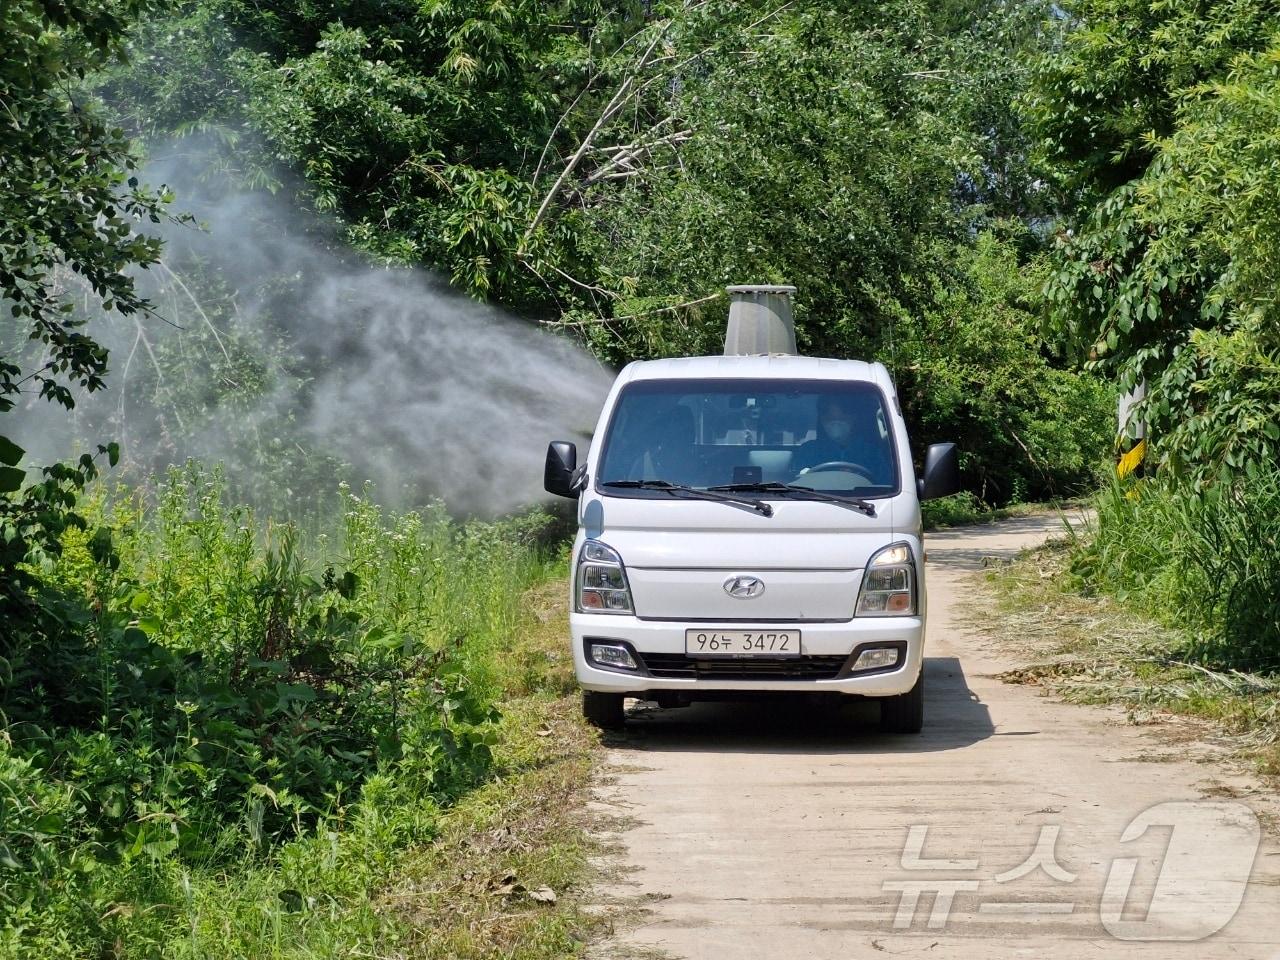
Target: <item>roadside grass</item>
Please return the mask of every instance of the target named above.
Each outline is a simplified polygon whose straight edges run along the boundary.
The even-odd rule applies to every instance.
[[[525,593],[521,626],[497,669],[504,696],[502,731],[495,753],[497,775],[444,815],[438,840],[409,862],[396,881],[378,899],[378,911],[408,933],[400,940],[400,955],[417,960],[514,957],[538,960],[575,955],[609,932],[620,911],[590,903],[590,889],[605,849],[600,837],[601,817],[588,812],[587,802],[599,741],[581,715],[567,642],[566,584],[558,575],[565,565],[559,559],[548,566],[539,585]]]
[[[494,775],[440,816],[435,841],[407,853],[386,885],[358,903],[334,929],[346,942],[316,943],[306,956],[335,956],[356,945],[348,935],[371,921],[368,956],[393,956],[416,960],[462,960],[515,957],[525,960],[549,960],[578,954],[610,928],[612,916],[587,902],[600,848],[585,808],[599,740],[580,715],[566,640],[568,630],[561,562],[547,562],[537,584],[524,594],[520,618],[506,651],[492,660],[502,718],[494,749]]]
[[[1086,596],[1074,591],[1068,572],[1074,546],[1068,539],[1056,539],[975,580],[981,600],[970,607],[969,620],[1028,660],[1027,665],[1001,674],[1006,682],[1034,684],[1070,702],[1115,704],[1126,708],[1132,723],[1152,723],[1169,716],[1192,718],[1267,776],[1280,776],[1280,678],[1235,670],[1216,670],[1191,661],[1196,639],[1189,632],[1158,623],[1133,602],[1106,595]]]
[[[921,506],[923,525],[926,531],[990,522],[1011,517],[1031,515],[1041,513],[1047,509],[1064,510],[1078,505],[1079,501],[1059,501],[1018,503],[1000,507],[994,507],[987,505],[970,492],[966,491],[948,497],[925,501]]]
[[[577,955],[616,915],[586,903],[598,848],[586,804],[599,740],[579,715],[568,646],[564,548],[549,546],[540,516],[461,526],[440,513],[389,514],[363,497],[347,496],[342,539],[306,541],[226,504],[216,478],[192,469],[172,477],[147,516],[130,504],[92,514],[90,530],[68,535],[65,553],[40,570],[50,617],[0,660],[0,958],[232,958],[311,960],[336,957],[542,959]]]
[[[1242,671],[1280,677],[1280,467],[1259,466],[1245,475],[1220,478],[1200,488],[1170,473],[1144,478],[1111,478],[1094,497],[1095,519],[1088,537],[1081,537],[1072,550],[1071,578],[1082,592],[1112,595],[1150,613],[1152,619],[1192,636],[1195,642],[1182,659],[1219,671]]]
[[[415,815],[403,807],[386,818],[381,839],[356,843],[361,863],[352,862],[340,852],[352,839],[332,839],[336,862],[324,863],[322,841],[284,850],[287,874],[276,864],[228,873],[215,888],[198,891],[189,933],[177,931],[162,955],[272,958],[391,957],[418,960],[518,957],[528,960],[548,960],[576,955],[610,927],[610,915],[589,909],[587,901],[596,850],[583,810],[593,764],[594,739],[579,719],[570,698],[535,693],[506,703],[495,752],[495,776],[442,813],[429,808],[435,839],[401,850],[395,849],[396,821]],[[311,875],[319,882],[285,888],[281,876]],[[347,873],[347,880],[332,876],[335,867]]]
[[[550,960],[579,954],[610,929],[615,914],[588,903],[600,848],[586,806],[599,741],[579,714],[565,638],[567,631],[563,580],[550,579],[562,566],[547,567],[543,581],[526,592],[507,656],[497,658],[492,679],[499,684],[502,716],[493,746],[494,760],[491,777],[442,812],[430,807],[432,840],[396,851],[396,821],[413,813],[405,808],[389,811],[383,838],[359,845],[360,864],[351,867],[364,880],[341,896],[320,898],[300,887],[299,903],[280,904],[278,871],[262,870],[232,877],[221,912],[204,910],[189,954],[278,958],[393,957],[405,960],[463,960],[518,957],[522,960]],[[304,861],[315,861],[316,849],[294,851]]]
[[[593,873],[592,856],[598,852],[583,812],[595,741],[577,715],[576,704],[570,698],[533,695],[508,704],[499,759],[500,776],[467,797],[444,818],[439,839],[408,863],[396,882],[377,898],[378,911],[403,931],[397,943],[400,955],[413,958],[560,958],[578,953],[610,925],[607,915],[589,909],[585,899]]]

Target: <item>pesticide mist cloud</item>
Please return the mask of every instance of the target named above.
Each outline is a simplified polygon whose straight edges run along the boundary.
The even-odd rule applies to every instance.
[[[74,418],[47,403],[28,403],[15,419],[30,463],[50,462],[82,450],[85,444],[120,438],[127,459],[150,470],[190,458],[223,462],[237,489],[251,491],[259,478],[284,485],[284,499],[315,494],[313,487],[371,480],[378,499],[402,507],[440,496],[454,511],[492,515],[542,500],[541,466],[547,440],[580,439],[592,428],[612,376],[587,353],[568,341],[470,300],[427,271],[373,266],[343,250],[330,228],[303,215],[284,189],[277,194],[235,190],[224,175],[210,176],[210,152],[183,145],[183,157],[157,160],[146,170],[145,182],[169,184],[177,194],[176,210],[190,211],[205,228],[165,226],[165,267],[142,272],[138,283],[175,327],[156,319],[95,315],[87,329],[112,350],[107,391],[79,398]],[[329,457],[343,463],[342,476],[308,476],[310,465]],[[270,480],[284,461],[300,463],[294,475]]]

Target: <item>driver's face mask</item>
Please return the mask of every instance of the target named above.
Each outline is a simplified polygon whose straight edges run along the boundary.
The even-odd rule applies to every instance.
[[[836,441],[842,441],[847,440],[851,433],[852,425],[850,421],[843,419],[825,419],[823,422],[823,427],[827,435],[832,439]]]

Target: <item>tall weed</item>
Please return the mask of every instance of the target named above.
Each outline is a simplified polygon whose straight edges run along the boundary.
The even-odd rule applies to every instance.
[[[1072,570],[1089,588],[1138,602],[1158,619],[1189,628],[1197,639],[1187,655],[1218,667],[1266,671],[1280,670],[1280,471],[1274,467],[1197,490],[1188,485],[1162,479],[1111,482],[1097,497],[1097,525],[1093,538],[1077,546]]]
[[[249,511],[228,504],[221,476],[193,464],[169,472],[151,504],[136,496],[106,508],[101,499],[86,505],[87,529],[68,532],[61,553],[32,571],[41,588],[30,598],[45,613],[34,626],[4,640],[0,669],[0,955],[87,956],[125,947],[133,956],[172,951],[174,914],[195,917],[201,900],[225,898],[227,878],[275,862],[291,881],[270,895],[277,909],[350,883],[371,882],[397,849],[432,835],[438,810],[486,776],[497,717],[493,676],[516,621],[523,593],[543,570],[534,541],[543,521],[459,525],[440,508],[391,516],[362,494],[343,489],[341,526],[334,536],[305,537],[293,527],[260,523]],[[273,884],[270,869],[254,882]]]

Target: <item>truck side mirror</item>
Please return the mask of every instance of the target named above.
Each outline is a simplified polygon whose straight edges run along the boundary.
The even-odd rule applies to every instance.
[[[577,475],[577,451],[574,443],[565,441],[554,441],[548,445],[544,471],[544,487],[549,493],[568,498],[576,498],[581,482],[581,477]]]
[[[949,496],[960,491],[960,481],[957,449],[955,443],[937,443],[930,446],[926,454],[922,475],[917,481],[918,498],[922,501]]]

